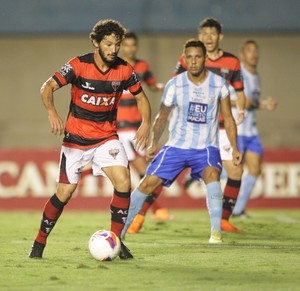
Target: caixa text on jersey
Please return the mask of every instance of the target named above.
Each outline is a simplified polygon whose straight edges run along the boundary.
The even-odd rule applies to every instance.
[[[115,97],[111,96],[101,97],[103,96],[95,96],[91,95],[91,96],[87,94],[83,94],[81,97],[81,101],[84,103],[89,104],[96,106],[109,106],[114,105],[115,101]]]

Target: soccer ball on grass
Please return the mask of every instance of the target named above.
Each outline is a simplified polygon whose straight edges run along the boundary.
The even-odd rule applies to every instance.
[[[119,254],[121,247],[120,239],[113,232],[105,230],[97,230],[91,237],[88,245],[90,253],[94,259],[101,261],[110,261],[112,260],[119,255]]]

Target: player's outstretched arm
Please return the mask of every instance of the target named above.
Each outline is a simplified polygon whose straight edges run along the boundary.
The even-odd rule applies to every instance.
[[[241,163],[242,159],[242,154],[238,151],[237,142],[237,129],[235,121],[232,115],[230,99],[228,95],[226,98],[221,101],[221,113],[224,119],[224,124],[227,136],[230,142],[231,146],[233,150],[233,161],[234,165],[238,165]]]
[[[40,90],[43,103],[48,113],[48,117],[50,124],[52,132],[56,135],[62,135],[64,131],[64,125],[62,120],[58,114],[55,107],[54,102],[54,97],[53,92],[60,88],[59,87],[59,86],[55,80],[51,77],[43,84]]]
[[[146,159],[149,161],[154,158],[157,148],[157,144],[168,122],[169,117],[170,113],[172,110],[173,106],[171,107],[166,106],[162,103],[160,107],[160,110],[156,117],[152,127],[152,133],[151,142],[149,147],[147,150],[146,155]]]
[[[259,104],[259,109],[263,109],[271,111],[275,110],[278,104],[278,102],[272,97],[268,97],[268,99],[264,100],[262,100]]]
[[[151,109],[149,101],[147,97],[143,91],[138,94],[135,97],[137,101],[137,105],[142,117],[142,123],[137,132],[135,137],[134,140],[136,140],[135,147],[137,150],[139,149],[143,150],[147,148],[149,142],[149,138],[151,123]]]

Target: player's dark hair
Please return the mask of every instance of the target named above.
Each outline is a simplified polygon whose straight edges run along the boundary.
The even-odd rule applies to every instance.
[[[222,26],[219,21],[213,18],[209,17],[206,18],[199,23],[199,33],[202,28],[217,28],[215,29],[219,32],[217,33],[222,33]]]
[[[250,39],[245,41],[244,41],[241,46],[241,51],[243,51],[247,45],[252,44],[256,46],[257,49],[258,47],[258,45],[256,41],[252,39]]]
[[[129,31],[125,33],[124,38],[125,39],[135,39],[133,40],[138,41],[138,37],[136,33],[131,31]]]
[[[104,37],[113,34],[115,34],[118,39],[122,40],[125,34],[125,29],[118,21],[111,19],[104,19],[106,20],[101,20],[95,24],[91,33],[90,34],[90,38],[93,42],[94,39],[97,43],[101,42]]]
[[[190,39],[186,41],[184,45],[184,52],[187,48],[192,47],[200,47],[202,50],[205,56],[206,54],[206,49],[205,45],[201,41],[194,39]]]

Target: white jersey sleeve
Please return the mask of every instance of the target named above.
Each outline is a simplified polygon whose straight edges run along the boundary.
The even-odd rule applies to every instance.
[[[221,100],[225,99],[226,97],[230,95],[230,90],[228,85],[226,84],[224,84],[220,91],[219,98]]]
[[[165,106],[170,107],[171,107],[176,104],[175,103],[176,98],[175,85],[174,79],[171,79],[166,85],[166,87],[165,87],[162,99],[162,102]]]
[[[230,94],[230,100],[233,101],[237,101],[238,98],[235,90],[233,87],[234,86],[228,85],[228,87]]]

